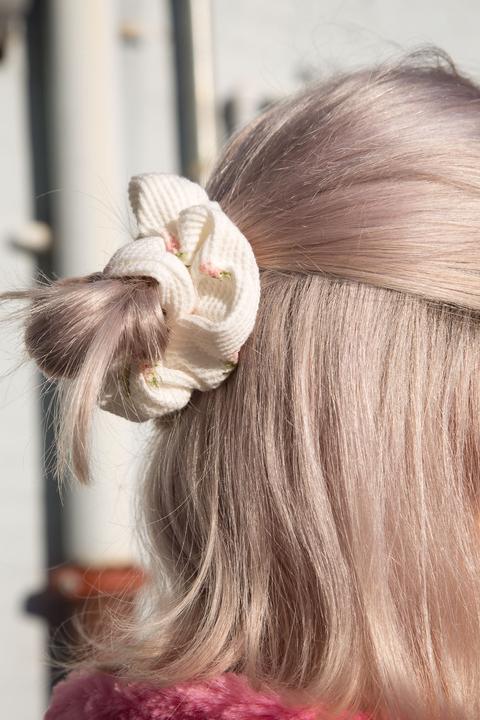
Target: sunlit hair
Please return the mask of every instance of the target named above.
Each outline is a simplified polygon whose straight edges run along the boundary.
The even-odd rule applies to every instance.
[[[149,615],[119,638],[118,646],[91,662],[114,660],[120,674],[164,684],[231,671],[246,673],[254,685],[272,686],[307,702],[321,701],[334,708],[364,709],[391,720],[477,720],[480,716],[480,547],[477,526],[480,459],[480,88],[459,72],[446,54],[429,49],[363,70],[338,74],[271,108],[234,137],[215,168],[207,189],[251,242],[262,271],[261,303],[255,330],[240,354],[238,368],[216,391],[194,394],[188,407],[157,425],[148,470],[142,484],[145,537],[150,556]],[[87,290],[104,280],[94,278],[89,284],[53,284],[33,306],[33,319],[27,330],[28,349],[41,366],[65,367],[65,354],[75,356],[67,384],[76,399],[69,409],[69,443],[76,442],[73,459],[78,475],[86,479],[85,437],[89,416],[106,370],[118,354],[151,355],[144,323],[159,322],[163,330],[153,346],[161,349],[165,330],[155,288],[115,280],[117,322],[120,293],[127,317],[110,342],[103,313],[91,313]],[[55,317],[69,312],[71,333]],[[92,368],[96,368],[95,393],[87,392]],[[141,313],[131,310],[141,292]]]

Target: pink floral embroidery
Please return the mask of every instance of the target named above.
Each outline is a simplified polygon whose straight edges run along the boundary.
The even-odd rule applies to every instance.
[[[141,363],[139,370],[142,375],[147,383],[152,386],[158,388],[159,384],[158,379],[152,366],[146,363]]]
[[[180,251],[180,245],[179,241],[177,237],[171,234],[169,234],[168,238],[166,241],[166,247],[167,251],[176,254]]]
[[[180,242],[178,238],[172,234],[169,234],[167,240],[165,240],[166,250],[174,255],[186,265],[188,266],[188,261],[189,257],[187,253],[181,250]]]
[[[228,271],[222,270],[213,264],[209,261],[205,261],[200,264],[199,271],[213,278],[218,279],[228,278],[231,277],[231,273]]]

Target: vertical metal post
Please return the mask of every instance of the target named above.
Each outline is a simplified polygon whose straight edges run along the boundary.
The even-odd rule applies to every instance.
[[[29,125],[31,146],[34,201],[34,219],[52,225],[52,196],[49,191],[52,187],[48,126],[49,122],[47,97],[48,79],[47,54],[48,44],[48,9],[45,3],[37,0],[27,18],[28,78],[29,106]],[[59,491],[54,477],[55,445],[52,428],[54,397],[53,389],[48,382],[38,381],[42,388],[40,405],[44,463],[43,469],[45,528],[45,556],[46,568],[60,566],[66,559],[64,541],[63,514]],[[49,654],[53,661],[49,669],[49,687],[62,674],[55,666],[55,662],[64,660],[67,653],[63,637],[57,632],[68,620],[70,609],[63,600],[50,592],[48,585],[25,599],[25,610],[33,614],[42,616],[48,623]],[[36,256],[39,273],[44,277],[53,277],[54,272],[51,251]]]
[[[126,216],[126,179],[123,167],[122,113],[119,84],[118,31],[117,4],[115,0],[81,0],[49,0],[50,98],[50,134],[53,192],[54,265],[59,276],[79,276],[102,269],[115,249],[128,238],[122,226],[122,216]],[[130,530],[131,520],[126,475],[131,466],[131,431],[126,422],[103,413],[94,428],[94,453],[95,461],[92,487],[87,489],[74,487],[65,493],[65,548],[69,560],[85,567],[125,564],[131,560]]]
[[[198,182],[204,181],[213,162],[217,151],[217,120],[215,95],[211,0],[171,0],[176,66],[178,125],[181,165],[183,174]]]

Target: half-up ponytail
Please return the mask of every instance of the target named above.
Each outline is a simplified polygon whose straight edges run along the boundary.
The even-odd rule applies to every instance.
[[[170,334],[158,374],[133,380],[129,387],[150,418],[184,406],[153,439],[142,495],[151,595],[140,618],[120,634],[118,622],[87,663],[129,678],[165,685],[232,671],[245,674],[253,684],[273,687],[300,703],[318,701],[331,710],[365,711],[376,720],[477,720],[480,716],[480,319],[480,87],[459,73],[448,57],[436,52],[406,57],[403,62],[340,74],[271,109],[230,142],[207,186],[208,195],[184,185],[144,178],[145,204],[138,209],[139,237],[113,264],[123,275],[156,276]],[[77,476],[86,480],[86,440],[92,407],[112,369],[127,356],[154,355],[163,348],[164,326],[154,284],[94,277],[32,292],[33,306],[27,329],[29,351],[47,372],[65,377],[63,403],[69,409],[62,428]],[[246,341],[256,307],[255,265],[241,237],[248,238],[261,268],[261,295],[254,330]],[[236,371],[213,392],[190,393],[216,387],[241,350]],[[188,252],[199,241],[205,254],[197,263]],[[150,244],[159,249],[150,263]]]

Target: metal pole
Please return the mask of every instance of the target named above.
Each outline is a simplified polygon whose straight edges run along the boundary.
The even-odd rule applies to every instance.
[[[181,165],[183,174],[198,182],[204,181],[215,158],[217,150],[217,123],[215,95],[211,0],[171,0],[171,4],[174,36],[177,88],[177,106]]]
[[[126,178],[123,170],[121,124],[122,117],[118,78],[117,3],[113,0],[49,0],[50,82],[50,135],[53,193],[54,268],[59,276],[84,275],[102,268],[118,245],[127,240],[121,219],[126,213]],[[131,431],[125,421],[109,416],[100,418],[95,426],[94,447],[95,464],[92,488],[73,488],[67,491],[65,501],[65,551],[70,561],[86,567],[128,564],[132,558],[130,539],[130,502],[127,478],[132,468]]]

